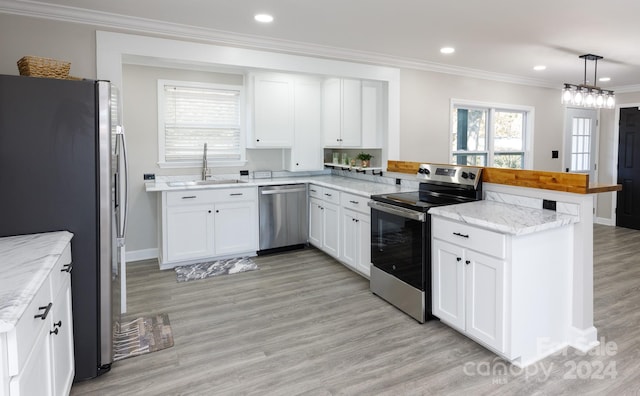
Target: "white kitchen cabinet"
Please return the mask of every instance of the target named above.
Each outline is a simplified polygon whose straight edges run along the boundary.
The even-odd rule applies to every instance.
[[[65,268],[71,261],[71,247],[68,243],[62,253],[14,328],[8,332],[0,334],[0,393],[10,396],[55,395],[69,395],[74,375],[74,353],[70,274]]]
[[[340,208],[339,204],[340,200],[340,191],[314,185],[309,186],[310,199],[309,224],[309,242],[313,245],[334,257],[339,259],[340,249]]]
[[[371,223],[370,210],[366,203],[369,199],[347,193],[341,193],[341,208],[342,218],[341,231],[342,239],[340,256],[340,260],[347,265],[368,277],[370,276],[371,251]]]
[[[330,147],[360,147],[362,144],[362,85],[361,80],[333,78],[329,78],[324,81],[323,86],[323,91],[322,128],[325,146]]]
[[[251,231],[256,225],[257,212],[255,202],[249,201],[242,201],[238,202],[232,202],[218,203],[215,205],[214,234],[215,255],[227,255],[239,252],[246,252],[256,249],[255,233]]]
[[[294,136],[294,85],[292,76],[287,74],[271,73],[256,73],[250,75],[250,115],[248,131],[248,148],[289,148],[293,146]]]
[[[294,138],[292,148],[285,153],[285,168],[290,171],[310,171],[323,169],[323,157],[321,133],[322,113],[322,85],[321,80],[309,77],[294,77],[294,108],[293,112],[294,122]]]
[[[181,265],[207,260],[237,255],[254,254],[258,247],[257,187],[252,187],[229,188],[200,190],[167,191],[162,193],[160,207],[162,223],[159,229],[161,245],[159,261],[161,270]]]
[[[504,319],[504,261],[436,239],[433,243],[433,261],[432,265],[433,275],[433,314],[451,326],[480,340],[487,345],[499,351],[504,352],[504,343],[503,330],[505,326]]]
[[[443,322],[485,346],[519,367],[526,366],[566,346],[570,325],[571,281],[570,277],[573,230],[570,225],[522,235],[505,234],[444,218],[432,214],[432,312]]]
[[[384,92],[382,82],[378,81],[362,81],[362,142],[361,144],[363,148],[382,148],[385,120],[385,113],[383,109]]]
[[[166,249],[167,253],[166,257],[167,261],[179,261],[211,256],[214,256],[214,227],[213,204],[194,205],[186,204],[185,205],[169,207],[166,210],[166,228],[167,238]]]

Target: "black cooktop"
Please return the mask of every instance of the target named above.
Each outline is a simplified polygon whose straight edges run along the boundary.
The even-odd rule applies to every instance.
[[[414,210],[425,212],[427,212],[431,207],[444,205],[444,202],[428,202],[422,193],[422,199],[419,191],[413,191],[415,192],[398,193],[375,195],[371,197],[374,201],[381,202]]]

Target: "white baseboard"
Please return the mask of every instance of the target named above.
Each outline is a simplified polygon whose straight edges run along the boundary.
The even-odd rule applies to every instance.
[[[608,218],[596,217],[594,222],[597,224],[605,225],[610,226],[615,226],[615,223],[613,219]]]
[[[593,326],[589,328],[585,329],[579,329],[575,327],[571,326],[569,329],[569,345],[578,350],[584,353],[588,352],[591,349],[599,345],[599,342],[597,338],[597,329]]]
[[[158,248],[153,248],[149,249],[145,249],[133,251],[126,251],[126,262],[129,263],[131,262],[151,259],[156,259],[158,256]]]

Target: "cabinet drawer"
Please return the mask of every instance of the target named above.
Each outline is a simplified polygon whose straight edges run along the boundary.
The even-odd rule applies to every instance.
[[[506,240],[506,235],[450,220],[445,219],[435,216],[431,216],[432,228],[432,237],[440,239],[470,249],[500,258],[505,258],[506,254],[505,250]]]
[[[327,202],[336,203],[334,204],[340,205],[340,191],[329,188],[324,187],[322,193],[322,197],[320,198]]]
[[[15,328],[8,333],[8,356],[9,376],[17,375],[22,369],[32,348],[36,343],[36,338],[39,334],[42,328],[50,323],[50,319],[52,304],[51,282],[49,276],[40,288],[20,319]],[[47,313],[45,321],[40,317],[34,317],[43,314]]]
[[[212,195],[212,199],[216,202],[224,202],[247,201],[253,201],[257,200],[257,187],[251,187],[247,188],[240,188],[218,189],[211,191]]]
[[[309,187],[309,196],[312,197],[322,199],[323,197],[323,187],[314,184],[310,184]]]
[[[364,197],[352,194],[341,192],[341,205],[343,208],[347,208],[355,210],[367,214],[371,213],[368,206],[367,203],[369,199]]]
[[[194,204],[210,203],[214,199],[212,195],[213,190],[202,190],[198,191],[190,190],[184,191],[172,191],[166,192],[166,202],[167,206]]]
[[[70,281],[71,273],[71,266],[72,262],[71,251],[71,246],[69,243],[65,248],[63,252],[53,268],[50,276],[51,284],[52,296],[56,296],[61,288],[66,282]]]

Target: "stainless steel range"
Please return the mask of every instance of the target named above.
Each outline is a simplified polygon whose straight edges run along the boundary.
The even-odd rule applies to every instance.
[[[431,207],[474,201],[482,199],[481,168],[450,165],[421,164],[417,176],[421,181],[418,191],[405,193],[374,195],[369,203],[371,210],[371,262],[370,287],[371,291],[422,323],[432,318],[431,311],[431,225],[429,211]]]

